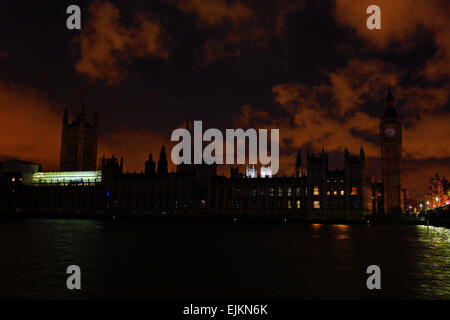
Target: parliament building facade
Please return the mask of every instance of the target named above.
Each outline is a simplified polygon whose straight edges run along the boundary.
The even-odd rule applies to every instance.
[[[64,114],[60,164],[60,172],[43,172],[35,166],[31,173],[14,166],[16,159],[6,162],[10,170],[3,170],[0,162],[0,187],[3,195],[0,199],[0,212],[9,210],[37,212],[92,212],[182,215],[293,215],[309,218],[344,218],[365,217],[371,214],[384,213],[399,213],[404,210],[401,198],[400,172],[401,150],[401,124],[395,111],[390,87],[384,113],[380,122],[380,129],[383,182],[372,182],[366,171],[364,149],[355,155],[344,149],[344,169],[329,170],[328,153],[323,150],[318,154],[305,151],[305,166],[299,149],[291,176],[257,177],[241,174],[237,168],[231,167],[229,177],[217,175],[216,165],[180,165],[175,172],[169,172],[166,151],[163,145],[157,162],[151,153],[145,163],[145,171],[141,173],[124,173],[123,168],[123,159],[101,157],[98,170],[95,164],[97,152],[98,113],[91,124],[86,121],[84,98],[76,120],[69,123],[67,110]]]

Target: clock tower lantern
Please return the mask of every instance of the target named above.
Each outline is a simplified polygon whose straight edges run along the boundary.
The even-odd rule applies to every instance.
[[[384,111],[380,123],[380,130],[379,135],[381,147],[382,180],[384,188],[384,205],[385,213],[390,214],[401,213],[401,183],[400,179],[401,157],[402,133],[402,127],[400,119],[394,107],[394,101],[390,85],[389,86],[388,93],[386,98]]]

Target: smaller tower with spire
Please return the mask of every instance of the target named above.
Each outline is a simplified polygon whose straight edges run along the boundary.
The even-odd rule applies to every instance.
[[[145,163],[145,176],[150,177],[154,177],[156,173],[155,170],[156,165],[154,159],[153,161],[153,156],[151,152],[148,159]]]
[[[167,176],[168,172],[168,164],[166,156],[165,148],[164,144],[161,149],[160,156],[158,162],[157,173],[158,177],[162,177]]]
[[[301,151],[299,148],[296,159],[295,172],[295,177],[302,177],[303,175],[303,168],[301,155]]]

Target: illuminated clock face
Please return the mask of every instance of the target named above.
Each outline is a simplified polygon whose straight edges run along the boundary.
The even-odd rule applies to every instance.
[[[396,129],[392,127],[388,128],[385,129],[385,134],[386,136],[391,138],[395,136],[396,134]]]

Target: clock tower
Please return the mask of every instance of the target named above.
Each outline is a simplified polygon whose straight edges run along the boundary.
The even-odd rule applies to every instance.
[[[394,101],[390,85],[389,86],[388,93],[386,98],[384,111],[380,123],[380,130],[379,135],[381,147],[382,180],[384,188],[384,205],[385,213],[390,214],[401,213],[401,183],[400,178],[401,156],[402,134],[402,127],[400,119],[394,107]]]

